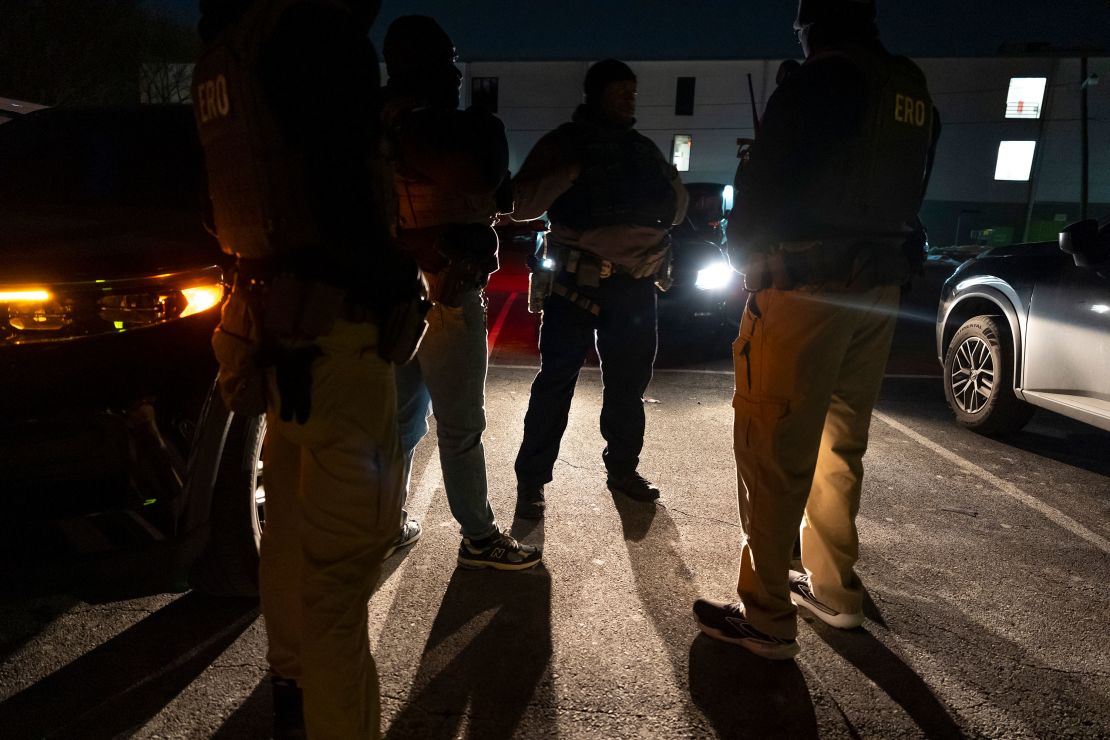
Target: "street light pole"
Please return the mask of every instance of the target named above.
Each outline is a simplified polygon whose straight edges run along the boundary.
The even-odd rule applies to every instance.
[[[1088,57],[1084,54],[1081,59],[1081,69],[1080,73],[1081,79],[1080,115],[1081,137],[1081,203],[1080,220],[1086,220],[1088,216],[1089,186],[1089,150],[1088,127],[1088,88],[1093,84],[1088,72]]]

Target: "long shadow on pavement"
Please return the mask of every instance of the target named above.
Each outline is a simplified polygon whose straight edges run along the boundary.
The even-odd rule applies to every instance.
[[[733,738],[780,737],[817,738],[816,714],[804,677],[794,662],[772,664],[737,647],[698,637],[692,613],[692,603],[699,596],[694,587],[694,576],[679,552],[679,532],[665,506],[646,506],[621,496],[613,497],[621,519],[635,582],[643,606],[668,651],[679,691],[688,691],[693,704],[703,713],[718,737]]]
[[[0,726],[6,739],[53,737],[113,738],[150,720],[224,652],[257,617],[257,605],[255,601],[219,599],[191,592],[28,688],[0,703]]]
[[[212,740],[239,740],[243,738],[260,738],[269,737],[272,729],[272,703],[269,680],[264,678],[212,736]]]
[[[425,740],[458,737],[465,718],[467,736],[482,740],[512,738],[530,704],[539,703],[535,696],[542,685],[550,686],[552,647],[551,622],[551,575],[542,566],[520,573],[493,573],[456,569],[451,579],[432,627],[408,699],[391,724],[386,736],[397,740],[416,737]]]
[[[817,619],[806,618],[807,623],[833,650],[863,673],[894,701],[901,706],[928,738],[964,738],[965,733],[921,677],[898,656],[863,628],[851,630],[840,630],[829,626]]]

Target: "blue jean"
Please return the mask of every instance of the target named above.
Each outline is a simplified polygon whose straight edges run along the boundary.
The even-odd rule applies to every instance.
[[[642,397],[651,380],[657,345],[657,316],[656,289],[652,278],[637,279],[621,274],[603,280],[598,288],[575,288],[601,306],[598,317],[558,295],[548,296],[544,304],[540,337],[541,370],[533,382],[525,419],[523,440],[514,465],[519,486],[533,488],[550,483],[580,371],[592,345],[596,347],[601,364],[603,391],[600,429],[606,444],[602,457],[609,476],[620,478],[636,471],[643,445],[646,423]]]
[[[435,304],[428,315],[429,327],[414,360],[396,370],[399,430],[406,461],[406,485],[410,478],[414,449],[429,430],[427,419],[430,411],[435,416],[440,459],[448,503],[464,537],[482,539],[496,532],[497,525],[488,497],[486,469],[482,437],[485,427],[484,399],[488,360],[485,304],[483,292],[476,290],[464,295],[461,308],[452,308]]]

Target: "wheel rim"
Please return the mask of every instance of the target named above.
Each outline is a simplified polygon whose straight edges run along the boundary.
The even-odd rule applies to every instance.
[[[979,413],[983,409],[993,393],[995,378],[995,367],[989,344],[979,337],[969,337],[960,346],[955,353],[950,381],[950,387],[954,401],[961,411],[971,414]]]
[[[264,417],[259,421],[259,431],[253,453],[253,461],[254,467],[251,479],[251,489],[253,493],[254,504],[252,514],[256,543],[260,542],[261,533],[265,525],[265,511],[266,495],[264,481],[264,467],[262,451],[266,432],[266,421]]]

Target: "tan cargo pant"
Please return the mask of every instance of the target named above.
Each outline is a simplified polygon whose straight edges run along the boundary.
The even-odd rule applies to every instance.
[[[397,431],[393,369],[376,355],[377,328],[371,324],[339,322],[331,334],[315,341],[324,353],[312,365],[311,413],[305,425],[282,421],[273,402],[269,410],[264,455],[264,481],[267,498],[260,573],[260,590],[269,643],[268,661],[275,674],[298,681],[304,693],[306,727],[310,738],[377,738],[381,734],[378,679],[368,642],[367,603],[378,580],[382,556],[396,535],[403,499],[403,463]],[[278,398],[271,372],[269,399]]]
[[[744,534],[738,588],[748,618],[757,629],[788,640],[797,634],[796,609],[789,597],[788,576],[794,542],[801,522],[802,563],[810,574],[815,597],[840,612],[860,612],[864,589],[853,568],[858,558],[858,537],[855,525],[862,484],[862,458],[866,450],[872,409],[878,396],[899,306],[900,288],[882,285],[865,292],[839,292],[822,289],[764,290],[750,296],[733,350],[736,375],[734,444],[738,473],[739,508]]]

